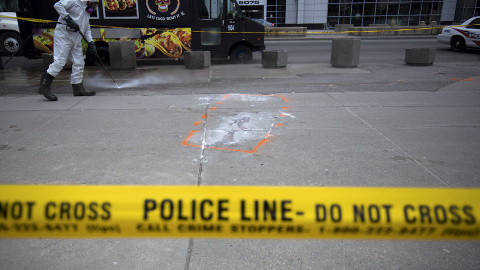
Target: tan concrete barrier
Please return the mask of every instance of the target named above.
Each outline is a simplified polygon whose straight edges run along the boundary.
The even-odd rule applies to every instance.
[[[185,51],[184,54],[184,66],[189,69],[200,69],[209,68],[211,65],[211,52],[209,51]]]
[[[336,24],[334,30],[336,32],[343,32],[348,31],[348,28],[353,27],[355,26],[352,24]]]
[[[344,68],[355,68],[359,63],[360,51],[361,39],[357,38],[337,38],[332,40],[331,56],[331,60],[330,62],[333,67]]]
[[[262,66],[265,68],[283,68],[287,66],[288,62],[288,52],[285,50],[275,50],[273,51],[262,51]]]
[[[405,62],[407,65],[416,66],[428,66],[433,65],[436,55],[436,49],[434,48],[413,48],[411,49],[406,49],[405,54]]]
[[[349,27],[348,29],[349,35],[356,36],[364,36],[393,35],[436,35],[441,33],[441,27],[437,27],[436,23],[431,25],[415,26],[379,26],[357,27]]]
[[[307,34],[307,27],[274,27],[270,28],[265,28],[265,35],[271,37],[280,37],[293,36],[300,36],[305,37]]]
[[[127,41],[111,41],[107,44],[109,44],[109,49],[110,63],[111,69],[116,70],[128,70],[136,68],[136,62],[135,45],[133,40],[129,40]]]

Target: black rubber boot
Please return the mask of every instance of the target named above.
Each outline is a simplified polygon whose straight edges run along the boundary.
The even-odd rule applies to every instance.
[[[72,84],[73,92],[74,96],[92,96],[96,94],[96,92],[94,91],[88,91],[83,87],[83,83],[79,83],[81,84]]]
[[[58,99],[51,91],[51,85],[54,78],[54,77],[47,73],[49,72],[45,71],[44,72],[42,75],[40,82],[40,89],[39,87],[38,93],[44,95],[44,97],[52,101],[57,101]]]

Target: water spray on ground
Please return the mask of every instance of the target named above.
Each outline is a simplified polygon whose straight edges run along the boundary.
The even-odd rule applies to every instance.
[[[116,79],[112,84],[112,79],[100,73],[92,76],[88,76],[85,81],[85,84],[92,87],[101,88],[114,88],[118,89],[135,88],[156,85],[174,84],[181,83],[185,80],[183,73],[182,76],[162,73],[162,71],[158,69],[154,70],[137,70],[123,76],[123,79]],[[190,78],[195,75],[190,73]]]

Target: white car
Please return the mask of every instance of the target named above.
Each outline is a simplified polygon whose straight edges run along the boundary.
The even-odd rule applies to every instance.
[[[437,41],[441,43],[450,44],[452,51],[463,51],[469,48],[480,48],[480,16],[471,18],[460,25],[456,26],[448,26],[443,28],[442,33],[437,36]]]

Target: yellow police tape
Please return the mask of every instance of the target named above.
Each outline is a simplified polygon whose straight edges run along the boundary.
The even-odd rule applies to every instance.
[[[73,238],[86,237],[90,238],[105,237],[203,237],[226,238],[320,238],[343,239],[425,239],[480,240],[480,189],[402,188],[354,188],[332,187],[263,187],[259,186],[237,187],[208,186],[204,187],[186,186],[61,186],[39,185],[0,185],[0,237],[54,237]]]
[[[379,30],[348,31],[334,32],[325,32],[321,31],[317,32],[309,32],[306,34],[334,34],[357,33],[364,33],[385,32],[389,31],[392,32],[396,32],[415,31],[424,30],[441,29],[445,26],[440,26],[436,27],[412,28],[397,29]],[[241,32],[229,31],[225,32],[217,31],[196,31],[192,30],[191,33],[210,33],[233,34],[272,34],[272,32]],[[41,23],[54,23],[57,21],[38,19],[32,18],[16,17],[0,15],[0,17],[27,21]],[[91,25],[92,27],[103,28],[108,28],[131,29],[140,29],[142,28],[123,27],[109,26],[95,25]],[[292,32],[287,32],[276,31],[273,33],[277,35],[280,34],[292,34]],[[466,25],[454,25],[457,27],[468,26]]]

